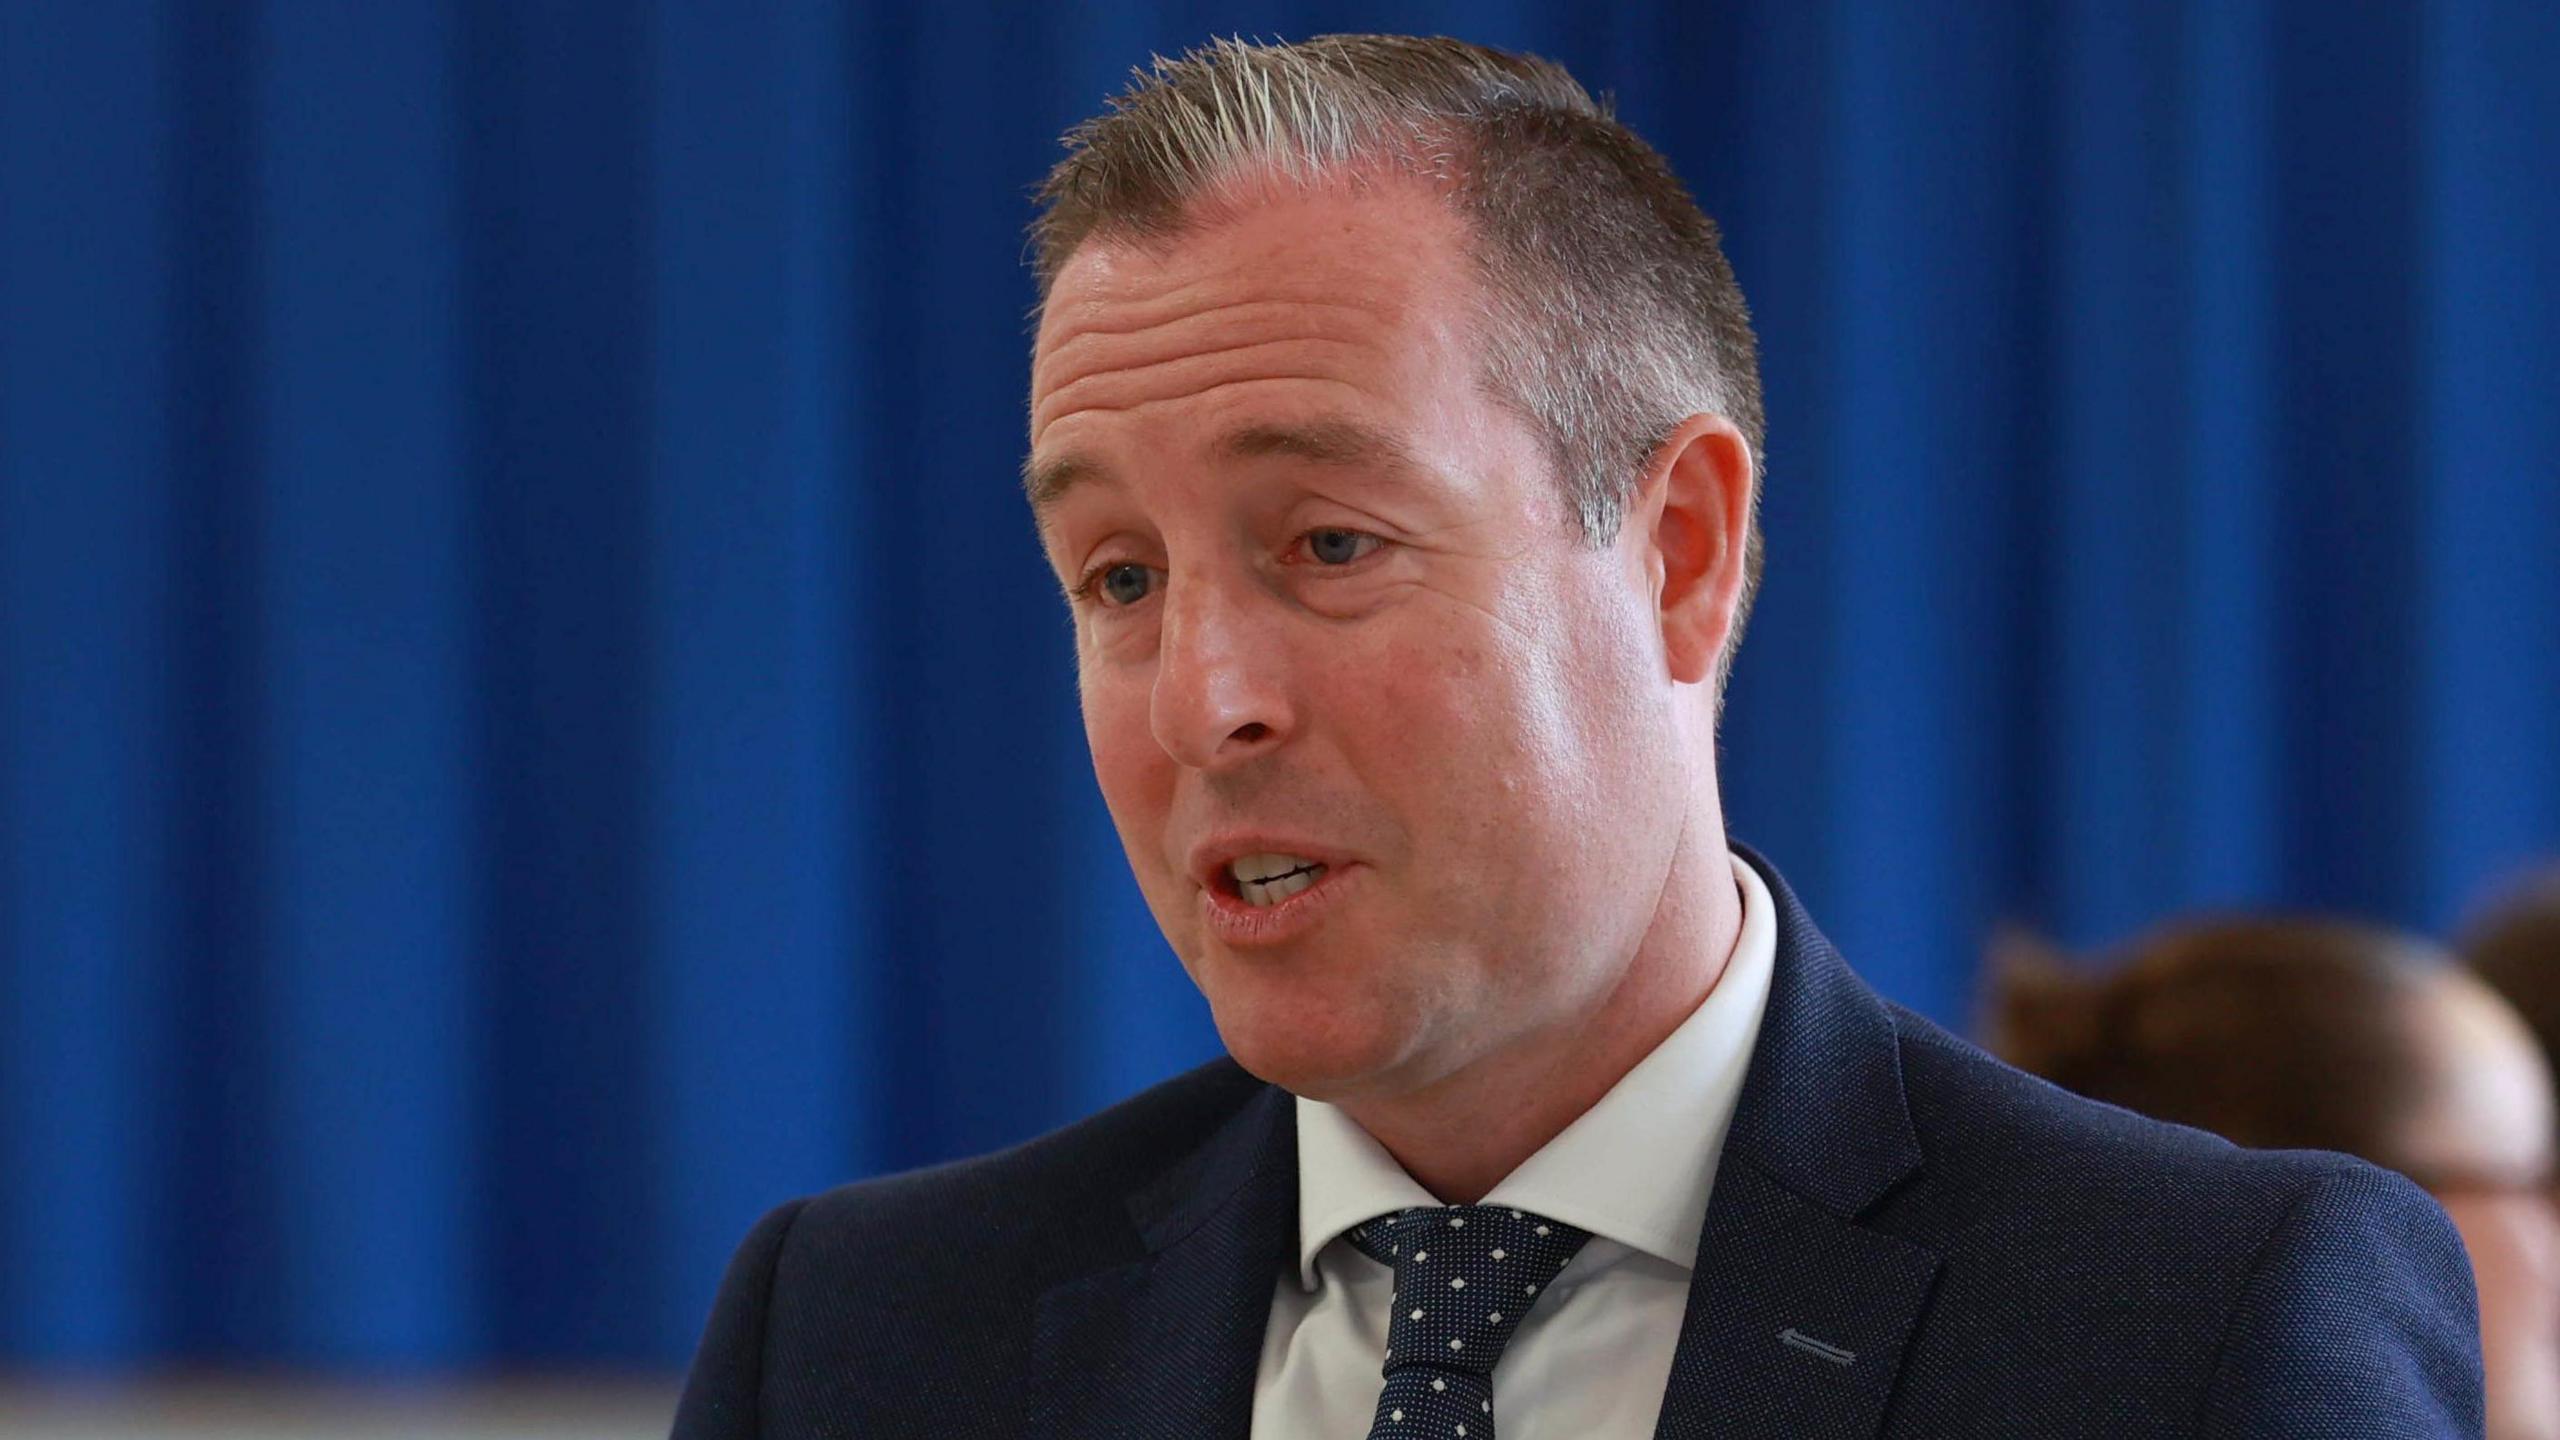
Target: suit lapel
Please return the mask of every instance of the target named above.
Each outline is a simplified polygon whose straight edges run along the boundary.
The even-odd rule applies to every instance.
[[[1659,1440],[1867,1440],[1878,1433],[1907,1342],[1939,1263],[1931,1252],[1845,1221],[1747,1164],[1721,1169],[1656,1435]]]
[[[1767,1007],[1702,1229],[1698,1268],[1655,1435],[1661,1440],[1872,1440],[1882,1426],[1905,1346],[1916,1328],[1940,1264],[1934,1252],[1858,1221],[1923,1163],[1902,1091],[1898,1041],[1884,1004],[1853,976],[1767,862],[1737,846],[1767,879],[1778,908],[1778,955]],[[1202,1148],[1131,1199],[1142,1256],[1052,1287],[1039,1303],[1025,1433],[1177,1440],[1246,1436],[1273,1286],[1294,1254],[1297,1196],[1294,1118],[1286,1094],[1264,1086]]]
[[[1243,1437],[1250,1429],[1254,1385],[1273,1289],[1295,1247],[1297,1195],[1293,1116],[1286,1094],[1266,1086],[1198,1152],[1131,1200],[1131,1213],[1147,1253],[1138,1260],[1062,1283],[1043,1295],[1037,1313],[1027,1433],[1160,1440]]]
[[[1778,908],[1778,952],[1769,1001],[1710,1199],[1686,1315],[1656,1435],[1659,1439],[1868,1440],[1879,1432],[1906,1346],[1924,1307],[1940,1261],[1924,1247],[1858,1223],[1859,1217],[1921,1168],[1922,1157],[1903,1093],[1898,1040],[1883,1003],[1852,975],[1769,864],[1747,849],[1740,851],[1766,878]]]

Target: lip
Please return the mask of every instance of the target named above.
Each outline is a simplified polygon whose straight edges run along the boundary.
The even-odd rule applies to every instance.
[[[1193,850],[1190,873],[1200,895],[1203,920],[1211,936],[1231,948],[1248,949],[1280,945],[1309,934],[1341,899],[1364,866],[1324,847],[1299,838],[1260,833],[1217,837]],[[1295,855],[1323,865],[1326,872],[1312,885],[1270,906],[1253,906],[1236,893],[1226,868],[1235,858],[1260,853]]]
[[[1212,885],[1201,889],[1203,915],[1211,936],[1233,949],[1250,949],[1277,946],[1302,938],[1316,928],[1365,868],[1353,863],[1328,863],[1324,875],[1309,887],[1271,905],[1257,907]]]

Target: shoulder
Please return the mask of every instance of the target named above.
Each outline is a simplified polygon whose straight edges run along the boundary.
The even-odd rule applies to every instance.
[[[1225,1060],[1175,1078],[1077,1124],[995,1154],[844,1186],[779,1205],[750,1231],[727,1268],[680,1400],[674,1433],[685,1440],[738,1440],[774,1433],[835,1433],[849,1415],[879,1416],[881,1406],[965,1405],[986,1373],[1017,1371],[1027,1362],[1029,1299],[1061,1279],[1136,1258],[1143,1247],[1132,1197],[1218,1148],[1209,1141],[1268,1089]],[[918,1416],[899,1409],[879,1433],[911,1433]],[[900,1377],[895,1388],[876,1383],[882,1374]]]
[[[2407,1180],[2347,1156],[2326,1152],[2246,1149],[2206,1132],[2153,1119],[2080,1096],[2009,1066],[1919,1016],[1893,1010],[1908,1108],[1927,1160],[1922,1191],[1904,1202],[1904,1209],[1951,1227],[1997,1217],[2029,1235],[2049,1229],[2069,1238],[2099,1227],[2122,1242],[2142,1239],[2164,1250],[2253,1254],[2289,1217],[2322,1195],[2390,1210],[2428,1232],[2449,1227],[2432,1201]]]
[[[1167,1081],[1078,1122],[1011,1148],[946,1164],[852,1183],[792,1203],[791,1258],[871,1251],[911,1259],[919,1238],[960,1231],[973,1237],[969,1252],[984,1258],[1029,1241],[1059,1257],[1123,1248],[1131,1242],[1131,1196],[1148,1181],[1183,1162],[1269,1087],[1224,1058]]]
[[[2477,1434],[2483,1422],[2481,1361],[2474,1276],[2459,1236],[2433,1201],[2404,1178],[2357,1162],[2333,1163],[2301,1185],[2256,1250],[2224,1322],[2205,1428],[2207,1434],[2258,1435],[2280,1417],[2289,1433],[2354,1435],[2389,1433]]]
[[[2020,1383],[2066,1406],[2129,1384],[2151,1391],[2161,1409],[2198,1417],[2197,1433],[2319,1435],[2475,1433],[2479,1384],[2472,1278],[2459,1238],[2432,1199],[2404,1178],[2341,1154],[2244,1149],[2211,1135],[2090,1101],[2011,1068],[1919,1017],[1893,1012],[1909,1108],[1927,1163],[1908,1191],[1890,1198],[1873,1219],[1943,1255],[1937,1359],[1998,1374],[2039,1346],[2039,1381]]]
[[[968,1404],[985,1374],[1018,1371],[1028,1361],[1030,1300],[1061,1280],[1138,1258],[1144,1217],[1132,1198],[1222,1149],[1211,1141],[1268,1088],[1222,1060],[1167,1082],[1076,1124],[995,1154],[838,1187],[779,1205],[751,1230],[728,1265],[681,1397],[674,1432],[685,1440],[738,1440],[773,1433],[834,1433],[848,1415],[890,1415],[880,1433],[910,1433],[933,1406]]]
[[[2084,1224],[2129,1205],[2176,1216],[2179,1229],[2192,1230],[2198,1212],[2210,1212],[2209,1228],[2261,1233],[2306,1183],[2356,1162],[2323,1153],[2250,1151],[2203,1131],[2164,1122],[2083,1097],[2009,1066],[1914,1013],[1891,1007],[1907,1103],[1934,1184],[1978,1205],[2030,1204],[2060,1225]]]

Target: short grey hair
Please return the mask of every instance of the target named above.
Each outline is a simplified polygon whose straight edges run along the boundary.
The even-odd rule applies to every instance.
[[[1090,238],[1169,241],[1199,221],[1203,207],[1240,182],[1271,177],[1306,188],[1354,179],[1370,167],[1391,167],[1429,179],[1470,228],[1472,256],[1484,286],[1482,379],[1492,394],[1536,427],[1583,536],[1597,545],[1615,537],[1648,456],[1684,418],[1703,411],[1728,417],[1747,438],[1756,468],[1764,452],[1764,420],[1753,330],[1717,231],[1660,156],[1554,62],[1444,38],[1336,34],[1290,45],[1221,40],[1134,72],[1131,86],[1063,139],[1069,152],[1042,184],[1032,242],[1042,298],[1073,253]],[[1744,587],[1718,677],[1739,639],[1762,566],[1757,520],[1749,526]]]

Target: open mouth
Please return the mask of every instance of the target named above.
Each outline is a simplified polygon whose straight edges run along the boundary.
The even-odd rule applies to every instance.
[[[1232,893],[1249,906],[1260,908],[1274,905],[1315,885],[1326,872],[1326,865],[1301,857],[1282,854],[1245,855],[1227,864],[1222,873],[1232,888]]]

